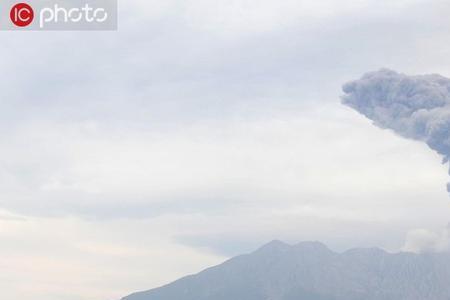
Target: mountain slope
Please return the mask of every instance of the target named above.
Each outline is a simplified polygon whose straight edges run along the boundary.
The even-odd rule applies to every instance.
[[[315,242],[306,242],[291,246],[278,241],[273,241],[252,253],[233,258],[222,264],[208,269],[196,275],[188,276],[163,287],[130,295],[122,300],[295,300],[450,300],[450,254],[420,254],[404,253],[390,254],[379,249],[355,249],[342,253],[335,253],[322,244]]]

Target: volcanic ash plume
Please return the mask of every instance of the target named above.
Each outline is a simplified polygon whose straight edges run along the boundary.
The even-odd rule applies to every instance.
[[[444,164],[450,159],[450,80],[440,75],[409,76],[386,69],[382,70],[365,74],[361,79],[347,83],[342,87],[345,94],[342,98],[342,102],[372,120],[376,126],[389,129],[404,137],[425,142],[430,148],[436,151],[444,157]],[[450,193],[450,184],[447,184],[447,189]]]

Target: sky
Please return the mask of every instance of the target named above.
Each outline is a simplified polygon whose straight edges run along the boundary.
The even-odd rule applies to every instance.
[[[449,1],[432,0],[346,0],[336,1],[214,0],[130,0],[119,4],[119,31],[113,32],[1,32],[0,61],[0,284],[4,299],[63,300],[117,300],[132,292],[156,287],[256,248],[276,238],[290,243],[317,239],[338,252],[353,247],[380,247],[389,251],[433,249],[445,248],[450,201],[447,190],[448,166],[441,164],[442,157],[419,141],[404,139],[394,132],[374,127],[370,120],[341,103],[342,84],[384,67],[409,75],[437,73],[450,78],[450,36]]]

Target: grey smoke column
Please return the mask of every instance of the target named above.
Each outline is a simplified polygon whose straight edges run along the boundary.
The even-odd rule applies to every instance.
[[[342,98],[342,102],[372,120],[376,126],[389,129],[404,137],[425,142],[430,148],[436,151],[444,157],[444,164],[450,159],[450,79],[437,75],[409,76],[386,69],[382,70],[365,74],[361,79],[347,83],[342,87],[345,94]],[[447,184],[447,190],[450,191],[450,184]]]

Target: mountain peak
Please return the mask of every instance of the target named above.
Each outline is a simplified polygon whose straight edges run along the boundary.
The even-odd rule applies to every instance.
[[[324,250],[331,251],[326,245],[320,242],[316,241],[306,241],[298,243],[293,247],[297,248],[307,249],[318,250]]]
[[[195,275],[186,277],[160,288],[134,294],[124,298],[126,300],[221,300],[237,299],[256,300],[264,299],[281,300],[306,299],[311,300],[355,300],[360,299],[383,300],[439,300],[450,299],[450,259],[445,254],[428,255],[400,253],[392,254],[377,248],[364,248],[354,249],[341,253],[334,252],[320,242],[302,242],[295,245],[290,245],[278,240],[274,240],[252,253],[231,259],[224,263]]]
[[[273,240],[268,243],[262,246],[261,248],[283,248],[290,247],[292,246],[282,241],[278,240]]]

